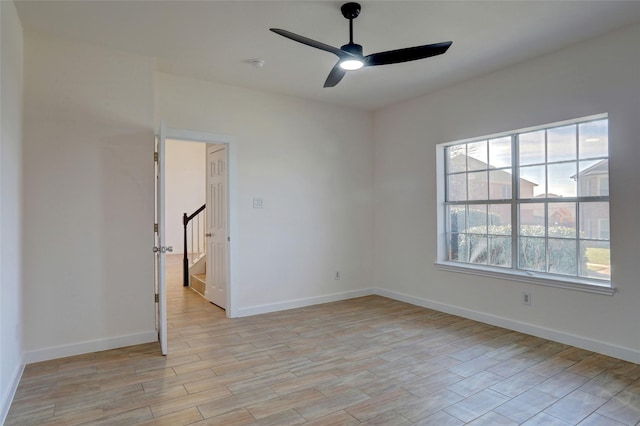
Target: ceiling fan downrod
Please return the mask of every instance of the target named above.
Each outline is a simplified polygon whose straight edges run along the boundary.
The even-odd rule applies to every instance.
[[[361,4],[354,2],[350,2],[342,5],[341,10],[343,17],[349,20],[349,43],[342,46],[341,45],[341,49],[345,51],[353,54],[358,56],[362,56],[363,51],[362,46],[354,43],[353,40],[353,20],[359,16],[361,9]]]
[[[358,17],[361,10],[360,4],[355,2],[350,2],[342,5],[341,8],[342,15],[349,20],[349,37],[350,39],[349,44],[353,44],[353,20]]]

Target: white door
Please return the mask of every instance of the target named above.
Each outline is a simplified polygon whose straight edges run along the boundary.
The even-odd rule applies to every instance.
[[[206,275],[207,287],[205,295],[210,301],[223,309],[227,309],[227,244],[228,240],[227,229],[227,169],[226,150],[224,145],[207,145],[207,192],[206,196],[207,214],[207,254]]]
[[[153,250],[156,254],[156,263],[157,267],[156,280],[156,286],[158,297],[158,331],[162,354],[167,356],[167,321],[166,298],[166,251],[172,251],[172,247],[165,247],[165,219],[164,214],[165,200],[165,164],[164,160],[165,150],[165,134],[164,123],[161,123],[157,139],[157,143],[156,150],[157,154],[156,171],[156,218],[157,228],[155,246]]]

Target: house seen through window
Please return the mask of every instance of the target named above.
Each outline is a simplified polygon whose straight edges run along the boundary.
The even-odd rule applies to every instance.
[[[547,275],[560,279],[568,277],[599,285],[608,285],[610,280],[608,118],[602,116],[500,136],[444,146],[444,193],[446,261],[518,271]]]

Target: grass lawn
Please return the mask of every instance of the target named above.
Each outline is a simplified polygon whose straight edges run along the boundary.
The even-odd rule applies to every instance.
[[[610,265],[610,249],[606,248],[587,248],[586,250],[587,262],[600,265]]]

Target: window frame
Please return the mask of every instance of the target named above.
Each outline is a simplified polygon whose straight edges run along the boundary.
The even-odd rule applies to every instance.
[[[585,196],[580,194],[580,185],[576,182],[576,193],[574,197],[562,197],[556,200],[547,196],[543,198],[529,198],[521,199],[519,183],[520,173],[518,136],[530,132],[550,129],[606,119],[610,117],[605,113],[505,132],[444,143],[436,145],[437,201],[437,257],[435,264],[437,269],[454,272],[477,275],[601,294],[612,295],[615,291],[611,275],[608,280],[580,276],[579,270],[573,275],[565,275],[548,272],[535,272],[519,268],[520,225],[518,212],[521,205],[531,203],[543,203],[547,212],[550,204],[558,202],[575,203],[575,216],[576,236],[568,241],[575,241],[577,245],[584,238],[580,238],[580,204],[587,202],[607,202],[610,211],[609,195],[603,196],[599,188],[596,196]],[[511,138],[511,199],[490,199],[490,188],[486,200],[470,200],[468,196],[469,188],[466,184],[467,200],[446,201],[450,174],[447,173],[446,148],[457,145],[467,145],[471,143],[491,140],[506,137]],[[449,246],[448,235],[448,207],[458,205],[465,208],[474,204],[487,205],[487,218],[490,206],[498,204],[508,204],[511,209],[511,267],[464,262],[448,259]],[[545,247],[551,237],[549,236],[548,215],[545,213]],[[562,161],[549,161],[547,149],[543,165],[557,164]],[[575,160],[579,172],[581,160],[576,152]],[[465,167],[464,175],[468,178],[469,169]],[[487,242],[492,235],[486,232]],[[491,169],[487,161],[487,174]],[[609,152],[605,159],[610,160]],[[580,255],[577,249],[576,258]],[[611,240],[609,230],[609,244]]]
[[[599,239],[605,239],[610,241],[610,218],[598,218],[598,233]],[[606,238],[602,237],[603,234],[607,234]],[[603,228],[607,229],[607,231],[603,233]],[[606,222],[606,226],[601,225]]]

